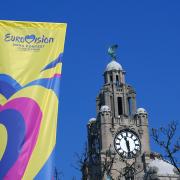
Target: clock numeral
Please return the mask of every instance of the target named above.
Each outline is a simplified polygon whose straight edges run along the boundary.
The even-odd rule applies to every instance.
[[[135,143],[139,143],[137,138],[136,140],[134,140]]]
[[[126,134],[124,131],[122,134],[123,137],[127,137],[126,136],[127,131]]]
[[[121,147],[120,147],[116,150],[120,151],[121,149]]]
[[[138,139],[133,135],[132,139],[133,139],[134,141]]]

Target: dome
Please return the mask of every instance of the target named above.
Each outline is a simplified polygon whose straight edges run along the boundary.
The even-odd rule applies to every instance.
[[[95,122],[96,120],[96,118],[90,118],[88,123],[89,125]]]
[[[89,123],[96,121],[96,118],[90,118],[89,121]]]
[[[136,114],[147,114],[146,110],[143,108],[138,108],[136,112]]]
[[[106,71],[117,70],[123,70],[121,64],[120,65],[117,61],[113,60],[106,66]]]
[[[110,112],[111,111],[109,107],[110,106],[104,105],[102,106],[101,107],[100,112]]]
[[[174,169],[175,169],[173,165],[161,159],[157,159],[156,157],[156,159],[151,161],[148,166],[149,169],[155,167],[157,168],[157,174],[160,175],[174,175],[175,173],[174,174]]]

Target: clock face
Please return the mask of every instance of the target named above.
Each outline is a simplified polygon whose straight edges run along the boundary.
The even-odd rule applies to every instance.
[[[137,135],[133,132],[129,130],[123,130],[119,132],[116,136],[114,140],[114,145],[117,152],[121,157],[129,159],[133,158],[139,153],[141,148],[140,141]]]

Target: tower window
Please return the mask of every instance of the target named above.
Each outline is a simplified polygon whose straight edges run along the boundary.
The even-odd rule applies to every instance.
[[[131,115],[132,111],[132,100],[129,96],[128,101],[129,111],[129,115]]]
[[[117,74],[116,77],[116,81],[119,81],[119,78]]]
[[[114,112],[113,99],[113,98],[114,97],[110,96],[111,108],[112,111]]]
[[[122,103],[122,97],[119,97],[117,98],[118,102],[118,115],[122,115],[123,114]]]
[[[110,77],[110,81],[113,82],[113,78],[111,74]]]
[[[119,86],[119,77],[120,76],[116,75],[116,86]]]

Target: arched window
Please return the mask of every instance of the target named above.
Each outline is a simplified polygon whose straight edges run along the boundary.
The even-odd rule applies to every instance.
[[[133,114],[132,113],[132,98],[130,97],[128,97],[128,103],[129,115]]]
[[[119,77],[120,76],[116,75],[116,85],[118,88],[120,84],[119,81]]]
[[[114,76],[110,75],[110,82],[113,82],[113,77]]]
[[[117,99],[118,103],[118,115],[122,115],[123,113],[122,101],[122,97],[118,97]]]

